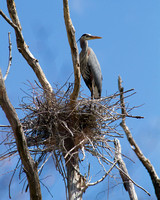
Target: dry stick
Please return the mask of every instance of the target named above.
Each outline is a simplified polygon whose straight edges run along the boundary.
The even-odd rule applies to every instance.
[[[84,138],[81,142],[68,151],[64,157],[65,160],[68,156],[68,155],[72,156],[71,152],[73,151],[80,146],[82,146],[80,145],[84,142]]]
[[[136,194],[133,182],[129,179],[128,178],[129,176],[128,171],[124,162],[121,155],[121,148],[120,143],[118,139],[116,139],[114,140],[115,150],[115,161],[117,161],[118,165],[121,170],[119,172],[121,177],[123,181],[124,186],[126,190],[127,192],[128,190],[129,195],[131,200],[138,200],[137,194]],[[124,173],[121,172],[123,171]],[[127,174],[128,176],[125,175]]]
[[[19,159],[14,170],[9,183],[9,197],[11,200],[11,184],[16,171],[20,161],[20,159]]]
[[[9,58],[7,70],[5,75],[3,79],[5,80],[3,81],[5,81],[9,73],[12,61],[12,45],[10,36],[10,32],[8,33],[9,47]]]
[[[29,49],[29,48],[24,39],[22,33],[22,29],[18,17],[14,0],[7,0],[7,5],[10,16],[12,20],[12,22],[0,9],[0,15],[14,28],[16,35],[17,47],[19,51],[31,67],[35,73],[44,90],[44,91],[47,96],[47,97],[51,98],[51,97],[53,90],[50,84],[46,78],[44,73],[38,61],[32,54]]]
[[[68,0],[63,0],[63,5],[64,17],[66,28],[69,44],[71,49],[72,59],[74,70],[74,79],[75,77],[74,84],[74,88],[73,92],[70,97],[71,101],[74,100],[76,100],[78,98],[80,87],[80,71],[79,56],[78,49],[75,37],[75,30],[71,20],[69,11]]]
[[[12,126],[10,125],[0,125],[0,127],[5,128],[7,127],[8,128]]]
[[[2,11],[3,10],[0,10],[0,14],[7,22],[9,24],[15,29],[18,29],[17,25],[12,22]]]
[[[91,186],[93,186],[103,181],[106,177],[116,165],[117,161],[115,162],[114,162],[110,168],[101,179],[100,179],[95,182],[86,184],[86,187]]]
[[[121,171],[122,175],[123,173],[125,177],[126,176],[128,179],[129,180],[135,185],[141,189],[145,192],[150,196],[150,192],[149,194],[148,191],[147,191],[142,187],[135,183],[128,175],[128,174],[125,173],[122,169],[115,165],[116,168],[120,171]],[[107,164],[108,162],[113,165],[113,162],[112,162],[106,158],[102,156],[103,160],[106,161]],[[102,155],[98,153],[98,152],[96,152],[98,156],[102,157],[100,156]]]
[[[132,136],[132,135],[129,129],[126,124],[125,119],[126,113],[127,115],[126,110],[124,100],[123,90],[121,77],[119,75],[118,82],[119,90],[121,94],[120,95],[121,106],[122,120],[121,124],[120,124],[124,131],[131,146],[131,147],[139,159],[147,170],[151,178],[155,191],[157,198],[160,199],[160,180],[154,168],[149,159],[146,158],[143,154],[139,147],[136,143]]]
[[[40,171],[44,166],[47,161],[48,161],[51,156],[52,156],[53,152],[52,151],[46,160],[45,158],[45,160],[42,164],[40,168],[39,167],[38,172],[40,172]]]
[[[128,179],[129,180],[135,185],[139,188],[143,190],[145,192],[150,196],[151,196],[149,192],[139,185],[132,180],[123,170],[121,170],[122,169],[117,166],[114,166],[120,171],[121,171],[122,175],[123,173],[125,177],[126,176]]]

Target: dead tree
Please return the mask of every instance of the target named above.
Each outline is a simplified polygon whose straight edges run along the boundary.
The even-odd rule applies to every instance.
[[[126,91],[121,91],[107,97],[96,100],[91,100],[79,95],[80,87],[80,78],[79,55],[75,35],[75,30],[71,20],[69,11],[68,0],[63,0],[64,22],[65,20],[66,30],[71,51],[74,73],[74,84],[73,88],[69,85],[65,84],[61,89],[57,87],[53,88],[46,78],[38,61],[31,52],[23,37],[21,24],[17,13],[14,0],[7,0],[7,6],[11,20],[0,10],[0,15],[14,28],[17,42],[17,48],[34,72],[39,82],[35,84],[31,84],[32,92],[30,96],[30,104],[22,102],[20,106],[25,112],[25,118],[19,119],[7,96],[2,74],[0,74],[0,104],[7,117],[12,129],[8,131],[9,145],[13,147],[8,152],[1,156],[1,160],[14,155],[18,152],[21,160],[17,165],[24,169],[27,177],[31,199],[41,199],[41,193],[39,176],[46,162],[52,158],[59,173],[62,175],[66,189],[66,198],[70,200],[81,200],[84,193],[89,186],[93,186],[103,181],[115,167],[119,169],[117,165],[118,160],[114,160],[115,151],[114,147],[114,137],[122,137],[122,134],[116,129],[119,125],[119,120],[124,120],[124,117],[128,117],[129,110],[119,113],[124,107],[122,99],[122,95],[127,94],[133,95],[133,89]],[[103,173],[101,177],[92,183],[90,172],[90,163],[86,165],[86,173],[81,172],[79,163],[85,163],[87,154],[92,155],[97,161]],[[91,103],[95,109],[90,108]],[[9,59],[9,66],[12,63]],[[18,173],[23,173],[23,170]]]

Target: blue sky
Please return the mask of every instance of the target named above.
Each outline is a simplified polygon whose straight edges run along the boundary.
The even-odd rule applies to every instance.
[[[117,83],[118,74],[122,76],[124,89],[135,88],[136,94],[127,100],[132,106],[145,104],[132,112],[134,114],[144,116],[143,120],[128,119],[127,123],[132,132],[135,139],[146,157],[150,159],[159,175],[160,158],[158,159],[160,152],[160,109],[159,105],[160,93],[160,25],[160,0],[133,0],[103,0],[99,1],[93,0],[73,0],[69,2],[72,21],[76,31],[76,35],[77,41],[83,33],[88,33],[104,37],[100,40],[89,41],[89,46],[93,48],[101,65],[103,76],[103,89],[102,96],[109,95],[118,90]],[[15,1],[25,40],[34,56],[39,60],[41,66],[45,73],[47,78],[51,84],[56,83],[63,84],[73,71],[71,55],[66,33],[63,16],[63,1],[45,1],[29,0],[27,1]],[[36,78],[31,68],[29,67],[16,48],[15,35],[13,30],[0,16],[0,67],[4,75],[8,62],[8,32],[11,32],[12,48],[12,54],[13,58],[10,73],[6,81],[6,88],[11,101],[15,107],[18,107],[21,99],[24,94],[21,89],[25,90],[27,80],[33,82]],[[123,153],[136,162],[133,163],[125,159],[130,175],[136,183],[147,189],[151,193],[152,197],[148,198],[144,192],[136,188],[137,193],[141,199],[155,199],[154,191],[148,174],[136,157],[132,151],[125,137],[121,139],[122,149]],[[106,199],[106,195],[109,194],[109,199],[127,199],[127,195],[122,184],[108,190],[108,178],[104,183],[99,185],[95,188],[91,188],[84,194],[84,199]],[[65,194],[62,188],[62,183],[61,179],[54,168],[48,172],[53,176],[47,181],[50,189],[54,195],[54,199],[64,199]],[[11,174],[4,176],[0,176],[0,185],[4,185],[5,189],[1,187],[0,191],[3,190],[4,199],[8,199],[7,186]],[[10,162],[0,163],[0,174],[10,170],[9,166],[15,167],[15,160]],[[12,188],[13,199],[18,199],[16,192],[18,182],[14,180]],[[0,112],[0,124],[6,124],[8,123],[1,109]],[[0,6],[4,13],[8,14],[5,1],[3,1]],[[82,86],[85,93],[90,94],[82,80]],[[46,199],[52,199],[42,186]],[[22,185],[18,186],[19,191],[18,195],[21,195],[21,189]],[[23,200],[28,199],[27,195],[23,193]],[[69,80],[73,82],[73,74]]]

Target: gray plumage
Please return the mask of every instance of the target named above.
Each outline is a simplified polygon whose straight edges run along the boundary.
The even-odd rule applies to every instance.
[[[92,36],[89,34],[83,34],[80,39],[80,45],[82,49],[79,56],[80,58],[80,70],[83,78],[88,88],[89,88],[91,92],[91,96],[92,100],[94,98],[96,99],[101,98],[102,86],[102,75],[100,65],[94,52],[89,46],[88,48],[88,41],[86,40],[96,39],[100,39],[101,37],[96,36]]]

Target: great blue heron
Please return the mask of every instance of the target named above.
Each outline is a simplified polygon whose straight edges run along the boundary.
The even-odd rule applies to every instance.
[[[90,89],[91,93],[91,99],[96,98],[94,99],[98,99],[101,98],[102,84],[102,77],[100,65],[94,52],[89,46],[88,48],[88,40],[97,39],[101,39],[101,37],[95,36],[93,36],[89,34],[83,34],[79,40],[80,40],[81,51],[79,56],[80,60],[80,70],[83,78],[88,88]]]

